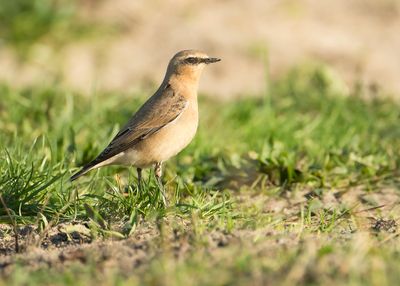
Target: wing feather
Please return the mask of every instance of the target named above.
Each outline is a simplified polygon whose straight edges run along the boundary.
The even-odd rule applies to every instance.
[[[141,141],[154,134],[173,121],[180,116],[180,115],[187,106],[188,103],[186,99],[173,91],[170,85],[167,85],[162,92],[162,95],[155,94],[139,109],[129,121],[118,133],[100,155],[95,159],[83,168],[90,168],[132,147]]]

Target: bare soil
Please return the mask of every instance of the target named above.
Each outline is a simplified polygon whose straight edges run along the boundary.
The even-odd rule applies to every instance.
[[[84,223],[76,223],[72,224],[61,224],[51,229],[43,240],[38,244],[39,231],[30,226],[26,226],[19,230],[19,238],[21,247],[19,253],[15,253],[15,245],[11,226],[2,225],[0,233],[2,237],[0,241],[0,274],[7,277],[17,264],[25,266],[28,271],[43,268],[53,268],[60,271],[74,261],[84,264],[95,263],[101,273],[101,269],[118,269],[123,273],[129,273],[147,263],[162,251],[168,250],[171,255],[177,259],[183,256],[193,248],[194,244],[198,245],[193,232],[175,229],[168,227],[161,229],[146,223],[140,226],[132,236],[126,239],[93,239],[88,236],[89,230]],[[216,248],[224,247],[239,239],[236,235],[218,231],[214,231],[204,236],[206,240],[207,249],[211,251]],[[71,227],[77,230],[70,232],[66,230]]]
[[[314,235],[318,237],[317,241],[322,241],[320,234],[307,234],[300,235],[294,231],[279,231],[270,223],[263,226],[261,218],[273,215],[275,221],[281,221],[281,228],[289,230],[295,225],[301,224],[299,215],[303,204],[314,199],[316,205],[323,205],[325,210],[338,209],[339,205],[348,207],[349,211],[341,214],[336,220],[335,229],[344,221],[357,221],[357,232],[381,233],[396,234],[398,225],[393,215],[397,217],[399,199],[395,189],[383,189],[378,193],[369,193],[357,188],[344,193],[339,190],[335,192],[317,193],[306,191],[287,192],[278,197],[268,197],[261,194],[241,195],[237,197],[238,207],[245,209],[249,207],[260,209],[253,219],[259,220],[257,229],[244,227],[228,232],[216,228],[206,229],[200,234],[196,232],[196,228],[189,222],[178,223],[172,219],[164,219],[162,224],[143,222],[139,224],[133,235],[125,239],[94,237],[87,222],[61,223],[44,231],[34,226],[20,226],[19,234],[20,253],[16,253],[12,226],[2,224],[0,228],[0,274],[5,277],[11,274],[17,265],[22,266],[28,271],[45,268],[50,268],[61,271],[72,263],[94,264],[101,272],[116,268],[122,275],[148,267],[152,260],[165,253],[176,260],[184,259],[200,249],[218,257],[221,248],[246,249],[255,253],[291,247],[304,243],[304,236],[306,241],[315,242]],[[326,240],[333,236],[338,242],[347,240],[354,233],[349,229],[342,229],[326,236]],[[319,217],[316,215],[311,218],[318,224]],[[253,243],[259,241],[256,249]]]

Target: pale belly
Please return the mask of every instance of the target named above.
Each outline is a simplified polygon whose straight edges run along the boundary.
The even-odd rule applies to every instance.
[[[197,105],[195,110],[189,108],[183,112],[180,117],[163,128],[158,132],[150,136],[136,145],[132,148],[116,156],[109,161],[107,165],[112,165],[117,164],[122,165],[135,166],[141,168],[150,167],[152,164],[165,161],[179,153],[182,150],[191,142],[197,131],[198,122]]]

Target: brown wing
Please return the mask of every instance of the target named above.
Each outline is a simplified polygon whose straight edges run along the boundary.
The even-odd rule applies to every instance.
[[[96,165],[134,146],[134,145],[155,133],[174,120],[183,112],[187,105],[187,100],[182,96],[175,93],[168,84],[163,90],[161,96],[157,93],[150,98],[134,115],[130,120],[119,132],[110,143],[98,157],[84,167],[79,173],[84,173]]]

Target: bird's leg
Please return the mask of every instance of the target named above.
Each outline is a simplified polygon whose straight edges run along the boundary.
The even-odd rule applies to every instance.
[[[167,205],[165,193],[161,178],[162,174],[162,162],[159,162],[155,164],[154,170],[156,179],[162,196],[163,202],[165,206]]]
[[[141,168],[137,168],[137,172],[138,188],[139,191],[142,191],[142,170]]]

